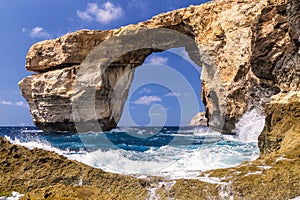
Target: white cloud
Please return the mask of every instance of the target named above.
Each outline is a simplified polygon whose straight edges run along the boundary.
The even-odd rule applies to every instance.
[[[188,61],[194,62],[190,59],[190,58],[188,54],[185,49],[186,48],[180,47],[182,48],[175,48],[168,50],[171,52],[180,56],[184,59]]]
[[[187,52],[184,47],[179,47],[181,48],[173,48],[169,50],[167,50],[179,56],[184,59],[189,63],[195,67],[195,69],[196,69],[200,72],[201,72],[201,68],[190,58]]]
[[[184,93],[184,96],[191,96],[191,93]]]
[[[28,104],[25,103],[21,101],[15,103],[16,106],[25,107],[29,107]]]
[[[177,96],[177,97],[182,95],[179,93],[171,92],[166,94],[163,96],[168,97],[172,97]]]
[[[144,96],[142,97],[141,97],[132,103],[134,103],[134,104],[149,105],[154,102],[161,102],[162,100],[160,97],[156,96]]]
[[[87,21],[92,21],[93,19],[93,17],[89,15],[87,11],[80,12],[82,11],[77,10],[77,14],[80,19]]]
[[[142,1],[138,0],[129,0],[128,3],[127,2],[129,8],[138,8],[145,9],[146,7],[146,3]]]
[[[3,100],[4,101],[0,101],[1,106],[2,105],[9,106],[14,106],[25,107],[29,107],[28,104],[21,101],[15,102],[15,103],[11,101],[7,101]]]
[[[7,101],[3,100],[5,101],[0,101],[0,104],[5,105],[13,105],[13,102],[9,101]]]
[[[151,56],[148,61],[150,64],[155,64],[166,65],[168,63],[168,59],[167,57],[157,56]]]
[[[151,116],[162,116],[162,113],[152,113]]]
[[[47,39],[51,37],[51,35],[42,27],[37,26],[37,27],[32,28],[34,29],[29,30],[25,28],[22,29],[22,32],[27,33],[28,33],[30,37],[35,38],[40,38]]]
[[[148,88],[142,88],[141,91],[137,92],[140,94],[147,94],[152,93],[152,90]]]
[[[99,8],[97,3],[88,3],[86,10],[84,11],[77,10],[77,16],[81,19],[87,21],[91,21],[95,20],[99,22],[99,23],[106,24],[110,23],[111,21],[119,19],[123,14],[123,9],[119,6],[107,1]]]

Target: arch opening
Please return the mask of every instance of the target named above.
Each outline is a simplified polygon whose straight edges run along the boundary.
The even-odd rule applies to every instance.
[[[154,126],[158,127],[171,126],[188,126],[191,120],[197,113],[205,111],[205,107],[201,99],[201,82],[200,78],[202,68],[192,61],[184,47],[179,47],[177,48],[173,48],[160,52],[153,52],[147,57],[142,65],[134,69],[134,75],[123,110],[122,115],[118,124],[118,127],[130,126]]]
[[[111,171],[131,174],[156,175],[168,177],[175,177],[198,176],[199,170],[208,170],[235,166],[241,163],[241,161],[251,160],[257,156],[258,152],[257,146],[253,143],[243,144],[232,141],[233,148],[224,141],[222,134],[207,127],[194,128],[188,127],[190,121],[198,112],[205,111],[206,108],[201,99],[202,84],[200,79],[202,68],[193,62],[188,53],[183,46],[162,51],[157,51],[147,52],[147,56],[143,58],[143,64],[133,67],[114,84],[115,94],[126,93],[126,100],[123,105],[119,123],[117,124],[118,128],[104,134],[113,147],[117,149],[113,153],[109,152],[109,158],[115,161],[107,164]],[[130,86],[122,84],[126,81],[130,80]],[[125,92],[124,88],[129,90]]]

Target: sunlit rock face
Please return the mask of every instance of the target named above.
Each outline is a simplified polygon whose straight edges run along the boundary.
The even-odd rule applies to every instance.
[[[36,126],[46,131],[79,131],[100,130],[109,130],[115,127],[121,117],[123,106],[127,98],[129,88],[133,78],[135,68],[142,65],[147,56],[153,52],[157,52],[179,47],[184,47],[193,61],[203,68],[201,77],[202,83],[201,95],[206,108],[206,115],[210,127],[225,133],[231,133],[234,129],[236,123],[247,110],[258,107],[265,108],[273,95],[287,93],[300,85],[294,82],[299,77],[298,73],[299,25],[297,1],[226,0],[224,1],[215,1],[158,15],[148,21],[133,25],[126,26],[115,30],[101,31],[83,30],[68,34],[57,39],[39,42],[31,47],[26,58],[26,69],[37,73],[22,80],[19,85],[23,95],[29,103],[33,120]]]
[[[290,27],[285,28],[289,30],[289,34],[293,43],[286,48],[283,56],[279,60],[274,67],[272,74],[275,78],[277,86],[282,90],[279,94],[272,96],[271,100],[266,107],[266,121],[265,128],[259,138],[259,143],[260,149],[263,154],[269,154],[273,152],[276,152],[291,158],[298,158],[300,155],[300,53],[300,23],[300,2],[297,0],[292,0],[288,2],[287,11],[289,23]]]
[[[206,113],[204,112],[200,112],[196,114],[191,120],[189,124],[189,126],[208,126],[208,122],[206,116],[205,117]]]

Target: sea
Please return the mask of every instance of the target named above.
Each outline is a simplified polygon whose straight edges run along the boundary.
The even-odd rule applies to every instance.
[[[195,178],[202,172],[213,169],[233,167],[238,165],[245,161],[255,160],[259,154],[257,139],[264,127],[265,119],[258,111],[252,110],[244,115],[236,126],[235,134],[222,134],[207,127],[179,127],[175,126],[155,127],[118,127],[108,132],[94,133],[61,133],[53,132],[47,133],[40,130],[35,127],[0,127],[0,136],[7,138],[12,143],[24,146],[30,149],[38,148],[55,152],[71,160],[75,160],[105,171],[110,172],[138,177],[157,176],[161,176],[167,179]]]

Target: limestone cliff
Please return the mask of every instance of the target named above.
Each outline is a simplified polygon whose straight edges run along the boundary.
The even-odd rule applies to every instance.
[[[300,20],[300,2],[297,0],[292,0],[288,2],[287,10],[290,27],[289,28],[291,37],[293,40],[293,44],[287,48],[284,55],[276,64],[272,73],[281,92],[271,98],[271,102],[266,105],[266,113],[267,117],[264,131],[259,138],[259,145],[262,153],[267,154],[274,152],[290,157],[296,157],[300,156],[300,53],[300,28],[299,24]]]
[[[223,1],[215,1],[158,15],[148,21],[107,31],[93,31],[83,30],[68,34],[57,39],[40,42],[31,47],[26,58],[26,69],[39,73],[22,80],[19,85],[23,95],[29,103],[32,116],[35,124],[44,131],[76,131],[80,125],[79,131],[98,130],[108,130],[115,127],[122,113],[122,109],[127,97],[135,68],[142,64],[146,57],[152,53],[176,47],[184,47],[193,61],[203,68],[201,79],[202,83],[202,96],[206,109],[206,114],[210,126],[215,129],[226,133],[232,132],[238,119],[248,110],[258,106],[264,107],[269,102],[271,97],[285,90],[290,91],[296,74],[287,77],[279,75],[287,70],[298,70],[286,67],[292,56],[297,64],[298,32],[297,16],[298,10],[293,8],[299,4],[295,0],[287,11],[287,1],[249,0],[227,0]]]

